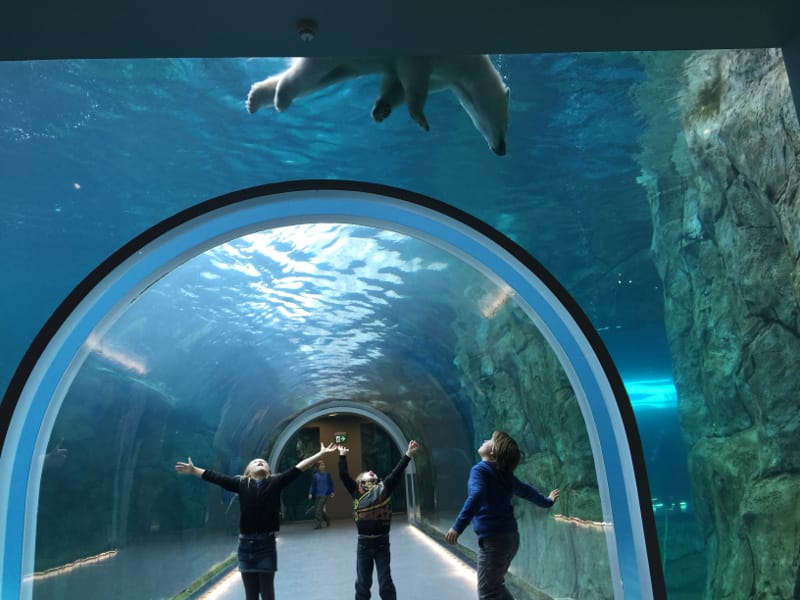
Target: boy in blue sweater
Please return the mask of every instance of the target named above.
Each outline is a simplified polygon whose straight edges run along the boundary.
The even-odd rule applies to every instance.
[[[514,495],[546,508],[552,506],[558,497],[560,490],[554,489],[546,497],[533,487],[515,477],[514,472],[521,459],[521,453],[516,441],[505,432],[495,431],[490,440],[485,440],[478,450],[481,461],[471,469],[468,484],[468,496],[456,520],[445,536],[447,543],[454,544],[471,520],[478,539],[479,547],[477,561],[478,591],[480,600],[499,599],[514,599],[505,585],[505,576],[518,549],[520,540],[511,500]]]

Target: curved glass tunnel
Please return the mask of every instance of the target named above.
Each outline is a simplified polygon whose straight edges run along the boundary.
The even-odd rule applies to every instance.
[[[511,571],[523,583],[552,596],[571,596],[577,587],[593,586],[600,597],[648,597],[652,591],[633,463],[608,364],[602,364],[571,315],[541,280],[500,246],[459,221],[413,203],[350,191],[300,192],[227,205],[175,227],[123,261],[79,305],[30,376],[8,435],[19,449],[9,472],[31,472],[27,493],[9,489],[5,515],[22,508],[24,523],[5,523],[4,590],[16,556],[22,564],[22,592],[35,598],[80,597],[80,561],[108,561],[112,589],[132,562],[156,548],[202,553],[175,581],[137,581],[136,598],[175,593],[230,552],[230,534],[236,526],[229,496],[174,476],[173,462],[190,454],[196,464],[238,474],[253,456],[268,456],[279,469],[339,433],[360,441],[364,460],[392,461],[407,438],[422,443],[406,483],[405,504],[411,519],[433,534],[445,531],[460,508],[477,444],[495,429],[509,430],[527,452],[517,474],[545,492],[561,486],[563,495],[554,511],[518,510],[523,545]]]

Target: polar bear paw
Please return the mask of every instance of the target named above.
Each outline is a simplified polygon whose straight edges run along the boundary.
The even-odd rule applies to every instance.
[[[246,108],[251,115],[264,106],[269,105],[273,105],[275,94],[275,85],[270,79],[253,84],[246,100]]]
[[[392,112],[392,107],[390,103],[382,100],[378,99],[375,103],[371,112],[371,115],[374,121],[381,122],[387,118]]]

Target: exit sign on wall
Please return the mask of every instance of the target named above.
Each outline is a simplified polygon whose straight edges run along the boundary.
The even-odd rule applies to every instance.
[[[337,444],[342,444],[346,443],[347,437],[347,433],[345,432],[337,432],[335,433],[334,434],[334,442]]]

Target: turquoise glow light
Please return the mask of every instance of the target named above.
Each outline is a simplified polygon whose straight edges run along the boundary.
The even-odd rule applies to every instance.
[[[678,396],[673,380],[669,378],[661,379],[637,380],[624,380],[624,385],[630,399],[631,404],[634,410],[676,410]]]

